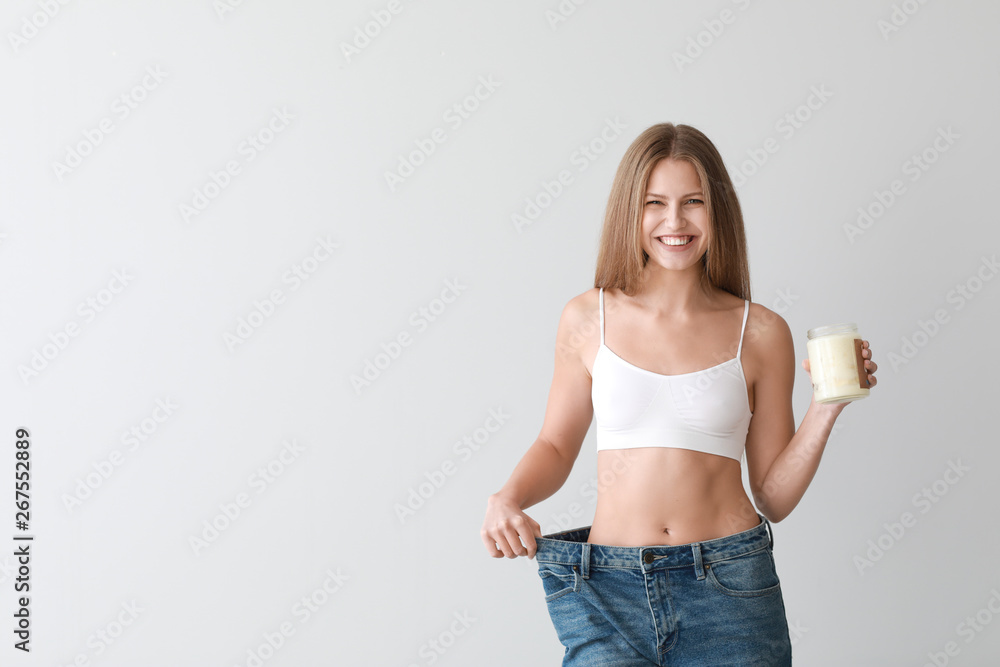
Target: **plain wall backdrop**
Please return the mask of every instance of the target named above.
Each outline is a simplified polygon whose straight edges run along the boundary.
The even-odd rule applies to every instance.
[[[535,560],[490,559],[479,537],[487,496],[500,488],[541,428],[552,373],[556,328],[565,302],[593,286],[597,244],[612,178],[625,149],[644,128],[663,121],[695,125],[716,143],[738,188],[749,242],[753,300],[781,314],[794,332],[797,363],[805,359],[807,329],[852,320],[871,343],[879,381],[871,396],[844,409],[811,486],[790,517],[774,526],[774,550],[798,665],[993,665],[1000,652],[1000,539],[996,526],[1000,235],[995,214],[1000,7],[986,1],[770,2],[413,1],[343,2],[236,0],[165,2],[16,0],[1,9],[0,312],[4,361],[0,378],[0,609],[4,665],[557,665],[563,652],[547,615]],[[591,523],[596,454],[591,430],[569,480],[555,495],[526,511],[548,532]],[[30,542],[30,654],[14,649],[20,540]],[[15,526],[16,429],[30,431],[30,523],[24,531]],[[809,403],[809,376],[798,366],[793,398],[798,425]]]

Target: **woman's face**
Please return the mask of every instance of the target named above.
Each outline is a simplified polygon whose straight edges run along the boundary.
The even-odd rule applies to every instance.
[[[709,246],[711,226],[704,194],[696,169],[689,161],[668,158],[658,161],[651,174],[644,200],[642,220],[642,247],[649,256],[650,260],[668,269],[683,270],[699,263]],[[685,245],[671,245],[667,242],[676,243],[686,241]]]

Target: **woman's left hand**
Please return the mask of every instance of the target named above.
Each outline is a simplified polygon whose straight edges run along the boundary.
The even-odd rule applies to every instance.
[[[869,388],[873,387],[877,384],[877,380],[875,376],[878,366],[872,359],[872,352],[868,340],[862,340],[862,355],[867,373],[867,380]],[[832,408],[836,405],[836,412],[838,413],[851,402],[819,404],[816,405],[828,405]],[[809,360],[808,358],[803,361],[802,366],[810,376],[810,384],[812,384]]]
[[[872,359],[872,353],[868,340],[862,340],[862,355],[865,360],[864,364],[867,372],[867,378],[870,388],[876,386],[877,381],[874,374],[877,369],[877,364]]]

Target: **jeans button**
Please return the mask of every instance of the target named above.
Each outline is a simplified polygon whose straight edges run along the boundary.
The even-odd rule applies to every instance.
[[[643,560],[646,564],[650,564],[652,563],[654,559],[654,555],[650,552],[646,551],[643,556]]]

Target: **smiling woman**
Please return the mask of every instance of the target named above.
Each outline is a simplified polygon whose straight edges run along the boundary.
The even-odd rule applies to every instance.
[[[812,403],[796,432],[791,403],[795,361],[791,333],[782,316],[750,300],[749,266],[741,207],[723,161],[713,143],[694,127],[664,123],[647,128],[627,149],[615,176],[605,216],[594,287],[568,301],[558,325],[555,370],[542,430],[501,490],[490,496],[480,536],[492,557],[535,556],[551,620],[566,651],[563,665],[707,665],[791,665],[791,648],[770,523],[782,521],[800,501],[815,472],[834,422],[847,403]],[[557,492],[570,474],[592,420],[595,426],[599,486],[594,519],[590,525],[546,536],[524,510]],[[865,369],[872,388],[876,368],[866,341],[861,341]],[[741,463],[745,455],[753,502],[743,487]]]
[[[711,229],[697,171],[690,163],[682,160],[663,159],[655,167],[650,177],[650,188],[655,191],[647,192],[642,219],[643,237],[643,249],[647,256],[663,251],[663,245],[668,252],[701,257],[707,248],[707,236]],[[675,196],[659,193],[671,189],[691,190]],[[654,248],[652,243],[647,243],[651,238],[659,242]]]

